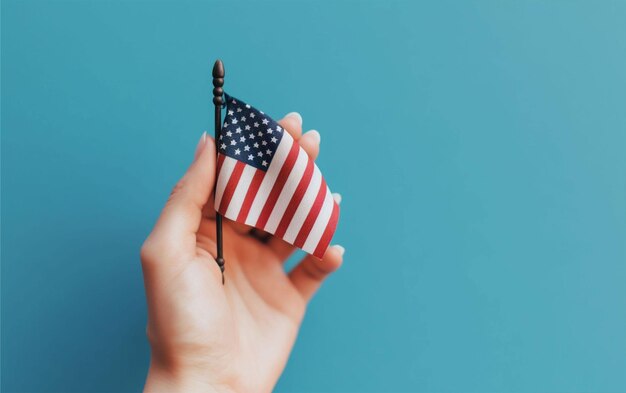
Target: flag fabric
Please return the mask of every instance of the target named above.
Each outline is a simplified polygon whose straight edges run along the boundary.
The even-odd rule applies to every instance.
[[[227,218],[265,231],[319,258],[323,256],[335,231],[339,215],[339,209],[318,167],[286,130],[264,113],[237,99],[226,95],[227,112],[217,145],[218,150],[215,207],[218,212]]]

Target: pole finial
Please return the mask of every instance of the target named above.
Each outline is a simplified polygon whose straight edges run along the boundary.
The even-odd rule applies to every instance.
[[[213,90],[213,96],[214,94],[213,102],[216,106],[218,105],[222,106],[224,103],[223,93],[224,93],[223,89],[225,73],[224,66],[222,61],[218,59],[215,63],[212,72],[214,89]]]
[[[214,64],[212,74],[214,78],[224,78],[225,74],[223,62],[219,59],[217,59]]]

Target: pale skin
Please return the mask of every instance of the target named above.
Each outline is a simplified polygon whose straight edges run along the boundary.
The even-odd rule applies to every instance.
[[[216,150],[214,140],[203,133],[198,145],[193,163],[172,192],[154,228],[142,246],[141,257],[148,307],[147,335],[152,349],[150,366],[144,392],[270,392],[281,375],[293,346],[308,303],[326,277],[341,266],[344,248],[337,245],[329,247],[322,260],[308,255],[288,273],[282,265],[296,249],[280,239],[271,237],[263,242],[251,232],[251,228],[224,219],[224,253],[226,261],[226,284],[222,285],[221,273],[215,261],[215,213],[212,196],[215,180]],[[310,157],[315,159],[319,153],[320,137],[316,130],[302,134],[302,117],[292,112],[279,122],[300,144]],[[334,195],[336,201],[340,201],[340,195]]]

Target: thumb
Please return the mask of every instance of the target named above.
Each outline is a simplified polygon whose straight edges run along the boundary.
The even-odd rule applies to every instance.
[[[165,257],[181,257],[187,255],[194,255],[196,244],[196,234],[202,218],[202,209],[213,192],[215,180],[215,167],[216,153],[214,140],[204,132],[200,139],[196,152],[196,158],[186,173],[176,185],[173,190],[152,232],[146,242],[142,251],[154,256]]]

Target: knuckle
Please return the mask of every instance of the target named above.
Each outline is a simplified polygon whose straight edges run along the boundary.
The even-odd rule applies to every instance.
[[[342,263],[341,259],[325,259],[319,260],[313,257],[310,257],[304,261],[302,265],[303,271],[305,275],[314,280],[321,281],[328,276],[336,271],[340,267]]]
[[[151,326],[149,322],[146,326],[145,333],[149,343],[150,343],[150,345],[154,347],[158,342],[158,341],[155,336],[155,334],[152,327]]]
[[[310,278],[314,280],[319,281],[323,280],[327,275],[331,273],[331,272],[324,269],[317,263],[313,260],[309,258],[308,263],[303,263],[303,272]]]
[[[167,203],[170,203],[176,196],[180,194],[185,187],[186,180],[184,176],[177,182],[170,193]]]
[[[140,249],[140,258],[142,265],[146,266],[150,265],[154,263],[158,254],[153,239],[149,236],[142,245]]]

